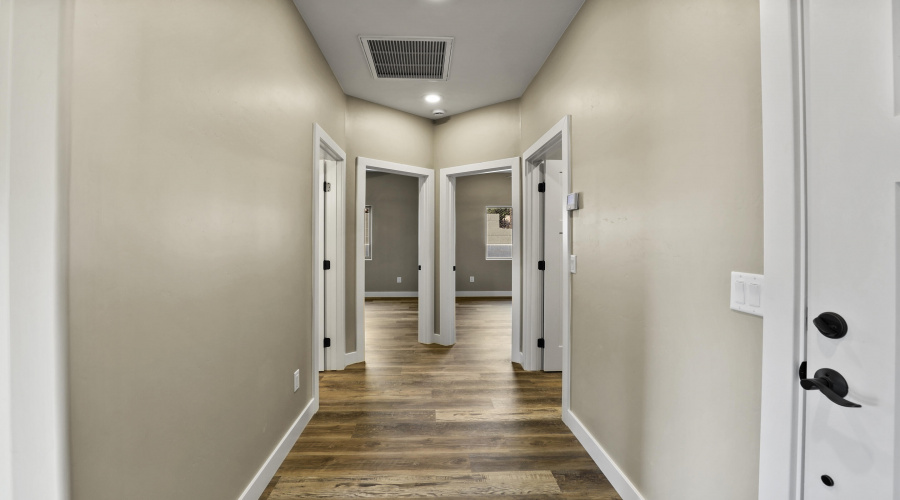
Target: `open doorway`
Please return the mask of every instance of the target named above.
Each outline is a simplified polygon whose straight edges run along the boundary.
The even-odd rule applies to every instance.
[[[570,152],[569,117],[565,117],[533,144],[523,155],[523,212],[522,216],[523,238],[522,248],[523,258],[522,294],[524,311],[522,328],[525,348],[525,368],[529,370],[563,371],[563,409],[568,409],[570,306],[571,274],[573,270],[571,251],[571,218],[566,204],[570,186]]]
[[[417,302],[418,340],[423,343],[433,343],[434,282],[433,277],[434,247],[434,197],[433,170],[361,157],[357,161],[357,205],[356,332],[347,332],[346,365],[365,361],[366,332],[365,317],[365,297],[415,298]],[[373,193],[369,193],[370,180]]]
[[[505,294],[511,296],[511,362],[522,363],[520,320],[520,277],[521,273],[519,231],[514,221],[519,210],[519,158],[510,158],[494,161],[441,169],[441,262],[440,281],[441,285],[440,328],[437,342],[444,345],[456,344],[456,313],[458,292],[475,296],[487,296]],[[460,190],[470,183],[462,179],[474,176],[473,185],[489,178],[481,176],[500,173],[500,178],[508,178],[509,197],[502,196],[497,203],[471,206],[470,194],[463,193],[467,212],[474,210],[472,217],[460,213]],[[510,289],[490,290],[479,286],[477,269],[489,270],[489,263],[476,261],[487,261],[489,256],[509,255]],[[460,233],[460,216],[465,224],[476,226],[474,233],[468,230],[467,234],[476,234],[478,243],[469,260],[457,252]],[[492,221],[497,223],[496,241],[488,248],[488,225]],[[508,244],[503,237],[507,231],[500,231],[500,222],[506,218],[510,224]],[[498,288],[499,284],[492,284],[490,279],[485,282],[486,288]],[[460,268],[461,261],[466,263],[467,268]],[[481,276],[488,277],[490,270]],[[496,283],[503,281],[501,276]]]
[[[346,156],[344,152],[317,123],[314,127],[313,193],[314,249],[313,265],[314,273],[313,313],[314,337],[317,371],[344,369],[344,338],[340,333],[344,331],[345,311],[344,288],[345,265],[345,198]]]

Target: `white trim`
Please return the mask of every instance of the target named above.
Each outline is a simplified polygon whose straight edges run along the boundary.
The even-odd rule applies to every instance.
[[[364,226],[362,217],[357,217],[356,232],[356,343],[358,355],[364,360],[365,354],[365,327],[364,298],[370,294],[395,293],[415,293],[415,295],[371,295],[372,297],[411,296],[419,296],[418,311],[418,340],[422,343],[432,343],[434,338],[434,180],[435,172],[430,169],[363,157],[358,157],[356,161],[357,177],[357,214],[366,204],[366,172],[370,171],[417,177],[419,181],[418,212],[418,258],[421,269],[418,273],[418,292],[365,292]]]
[[[455,193],[455,182],[457,177],[510,171],[512,179],[511,187],[512,193],[511,204],[514,216],[520,212],[521,205],[518,187],[518,177],[520,173],[520,158],[514,157],[504,159],[441,169],[440,174],[441,199],[440,204],[440,313],[440,331],[435,335],[436,343],[444,345],[453,345],[456,341],[455,316],[455,300],[457,296],[454,270],[456,238],[455,217],[456,208]],[[511,358],[515,362],[521,362],[519,341],[520,337],[520,322],[521,300],[517,285],[520,281],[519,275],[521,271],[518,224],[513,223],[513,247],[512,272],[513,289]]]
[[[563,414],[563,421],[569,428],[597,465],[623,500],[645,500],[633,484],[606,451],[574,414],[571,410],[565,410]]]
[[[764,222],[764,262],[766,289],[762,304],[766,314],[763,321],[762,376],[759,484],[759,499],[802,500],[802,454],[803,392],[796,381],[798,366],[805,353],[803,327],[805,267],[803,195],[804,183],[804,142],[801,2],[794,0],[760,0],[763,139]]]
[[[456,290],[456,297],[513,297],[513,291],[462,291]]]
[[[374,207],[364,203],[363,206],[364,209],[362,213],[363,221],[362,220],[363,230],[362,232],[364,261],[369,261],[374,259]],[[365,237],[365,227],[368,225],[370,229],[367,241]],[[368,256],[365,250],[366,246],[367,242],[369,246]]]
[[[312,399],[297,418],[239,497],[239,500],[256,500],[260,497],[299,437],[318,409],[319,403],[318,399]]]
[[[0,498],[13,499],[12,422],[11,423],[12,372],[10,317],[10,269],[9,265],[10,235],[10,121],[9,110],[11,103],[11,90],[9,84],[11,69],[11,53],[13,25],[11,2],[0,3]]]
[[[419,295],[418,291],[365,291],[365,298],[411,298],[418,297]]]
[[[356,363],[364,362],[364,358],[363,353],[359,351],[355,351],[353,352],[345,354],[345,367]]]
[[[24,1],[14,0],[0,4],[0,121],[0,180],[0,258],[4,259],[0,269],[0,352],[0,382],[5,386],[0,392],[0,479],[0,498],[63,500],[70,498],[70,473],[67,375],[68,329],[68,179],[70,164],[69,125],[72,7],[69,0]]]
[[[548,147],[560,141],[562,150],[561,159],[563,166],[561,184],[565,194],[571,192],[571,115],[566,115],[529,147],[523,154],[522,178],[523,182],[523,207],[531,207],[535,198],[537,179],[532,173],[534,169],[533,163]],[[567,222],[563,226],[563,262],[557,267],[562,274],[563,330],[563,377],[562,408],[564,413],[570,409],[571,379],[571,275],[568,261],[572,253],[571,233],[572,215],[561,205],[562,218]],[[538,260],[532,257],[540,236],[531,230],[532,211],[524,208],[520,220],[523,231],[522,250],[523,250],[522,299],[523,305],[530,304],[532,313],[538,308],[534,307],[538,300],[532,292],[538,276],[537,266],[526,263]],[[540,327],[538,314],[527,316],[523,313],[523,368],[527,370],[539,370],[541,365],[541,352],[536,346]]]
[[[318,380],[318,372],[321,367],[319,355],[323,349],[321,341],[324,337],[324,319],[320,311],[321,302],[324,297],[324,288],[325,272],[322,267],[324,242],[324,222],[321,210],[324,177],[318,158],[320,148],[324,148],[337,159],[336,186],[331,187],[336,196],[336,254],[330,271],[335,273],[335,281],[337,289],[335,334],[330,348],[326,353],[328,370],[339,370],[344,368],[345,338],[342,334],[345,330],[345,276],[346,216],[345,212],[346,170],[346,155],[342,148],[316,123],[313,128],[314,140],[312,166],[313,183],[312,190],[314,236],[313,253],[313,335],[314,369],[313,380]],[[318,384],[315,384],[315,398],[318,398]]]

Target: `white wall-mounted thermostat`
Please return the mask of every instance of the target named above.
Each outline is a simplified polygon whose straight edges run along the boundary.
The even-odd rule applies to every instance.
[[[580,199],[579,193],[571,193],[567,195],[567,203],[566,207],[568,211],[573,211],[579,209],[579,197]]]

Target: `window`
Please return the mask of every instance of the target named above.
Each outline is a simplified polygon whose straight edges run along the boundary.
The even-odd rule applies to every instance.
[[[372,243],[373,219],[372,221],[373,213],[372,206],[366,205],[364,213],[364,244],[365,260],[372,260]]]
[[[512,214],[511,207],[505,206],[486,207],[486,260],[512,260]]]

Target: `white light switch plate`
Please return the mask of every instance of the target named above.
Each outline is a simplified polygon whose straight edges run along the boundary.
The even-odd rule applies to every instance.
[[[294,371],[293,378],[293,382],[294,392],[296,392],[299,390],[300,380],[300,373],[299,369]]]
[[[731,309],[742,312],[759,316],[763,316],[762,301],[762,296],[764,285],[764,276],[756,274],[733,272],[731,274],[731,292],[730,305]]]
[[[570,267],[570,273],[572,274],[576,274],[577,266],[577,260],[576,255],[570,255],[570,263],[569,261]]]

